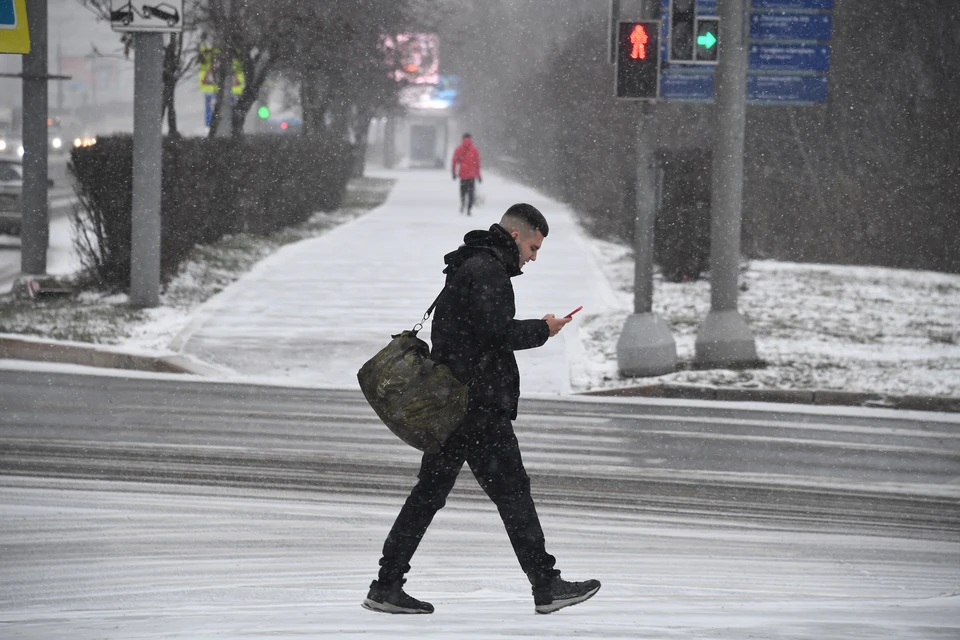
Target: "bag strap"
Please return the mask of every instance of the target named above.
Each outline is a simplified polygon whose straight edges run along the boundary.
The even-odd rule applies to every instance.
[[[423,327],[423,325],[428,319],[432,313],[438,303],[440,298],[443,294],[446,289],[446,283],[443,288],[428,309],[424,314],[420,322],[414,325],[413,330],[414,333],[418,333]]]
[[[474,374],[469,381],[465,383],[468,387],[472,386],[489,364],[493,358],[492,353],[488,352],[482,356]],[[422,329],[424,324],[433,312],[441,297],[446,290],[447,286],[446,283],[443,288],[430,306],[424,314],[422,320],[414,326],[413,331],[416,334]]]

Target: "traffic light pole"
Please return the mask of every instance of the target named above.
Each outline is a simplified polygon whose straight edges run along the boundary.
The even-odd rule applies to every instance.
[[[46,275],[47,267],[47,248],[49,243],[48,192],[48,144],[47,135],[48,99],[47,0],[34,0],[29,3],[28,24],[31,44],[30,53],[24,55],[22,62],[22,128],[24,152],[23,161],[23,211],[21,227],[21,275],[26,276]]]
[[[695,344],[695,362],[702,366],[725,366],[756,363],[757,359],[756,347],[752,333],[737,308],[741,225],[742,221],[743,159],[746,101],[747,44],[744,29],[744,5],[749,10],[750,0],[722,0],[718,5],[721,29],[719,57],[716,73],[715,128],[715,147],[712,155],[711,236],[710,269],[711,309],[699,330]]]
[[[676,368],[676,344],[665,321],[652,311],[654,240],[657,194],[656,150],[658,137],[654,107],[648,100],[641,100],[638,106],[637,149],[636,213],[634,222],[635,268],[634,313],[627,318],[617,344],[618,367],[621,374],[628,376],[655,376],[673,372]],[[658,19],[660,0],[643,0],[640,19]],[[619,10],[619,2],[612,6],[612,12]]]
[[[131,272],[130,305],[140,308],[159,306],[162,169],[162,76],[164,49],[162,33],[137,33],[135,37],[133,176],[131,247]]]

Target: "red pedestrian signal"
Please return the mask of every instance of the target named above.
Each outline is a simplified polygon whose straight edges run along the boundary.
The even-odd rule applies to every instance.
[[[618,31],[616,66],[616,97],[632,99],[657,99],[659,92],[659,74],[660,60],[659,49],[660,21],[619,22]]]
[[[649,40],[649,37],[646,30],[642,24],[636,24],[630,34],[630,40],[632,47],[630,57],[633,59],[647,59],[647,51],[646,46]]]

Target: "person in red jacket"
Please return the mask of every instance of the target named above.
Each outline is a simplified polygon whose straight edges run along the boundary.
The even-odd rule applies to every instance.
[[[471,216],[471,210],[474,203],[475,191],[475,181],[482,182],[482,178],[480,170],[480,155],[477,147],[473,144],[471,133],[465,133],[461,143],[454,152],[452,162],[452,178],[457,181],[459,167],[460,191],[460,212]]]

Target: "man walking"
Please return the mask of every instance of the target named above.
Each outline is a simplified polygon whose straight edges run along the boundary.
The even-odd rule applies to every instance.
[[[541,319],[516,320],[514,292],[511,281],[529,261],[535,261],[550,228],[541,212],[529,204],[514,204],[490,230],[473,230],[465,236],[463,245],[445,256],[446,285],[436,305],[432,329],[432,359],[448,366],[458,379],[470,385],[467,418],[437,453],[423,455],[417,483],[402,508],[384,543],[378,578],[371,585],[363,607],[386,613],[433,613],[433,606],[408,595],[402,588],[412,557],[436,513],[443,507],[465,461],[480,485],[497,507],[520,565],[531,583],[536,613],[546,614],[589,599],[600,589],[599,581],[569,582],[561,579],[554,557],[548,553],[511,420],[516,418],[521,386],[514,351],[538,347],[557,334],[571,320],[548,314]]]
[[[452,162],[452,176],[455,181],[458,177],[458,168],[459,166],[460,189],[460,212],[469,216],[474,203],[475,193],[475,181],[482,182],[482,178],[480,170],[480,155],[477,147],[473,144],[471,133],[464,133],[461,143],[454,152]]]

